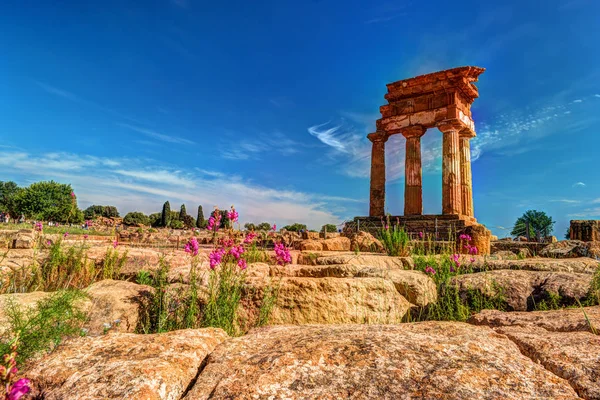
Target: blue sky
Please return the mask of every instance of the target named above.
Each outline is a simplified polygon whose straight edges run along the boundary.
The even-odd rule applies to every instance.
[[[566,0],[485,2],[464,0],[459,7],[447,1],[255,1],[206,2],[191,0],[116,1],[5,1],[0,6],[0,180],[14,180],[23,185],[46,178],[74,184],[82,208],[92,203],[117,205],[121,211],[157,212],[166,199],[175,207],[184,202],[188,208],[236,205],[244,221],[304,222],[315,228],[326,222],[337,223],[368,212],[370,145],[365,135],[373,130],[388,82],[462,65],[476,65],[487,69],[478,82],[480,97],[472,106],[478,137],[472,141],[475,212],[478,219],[500,237],[527,208],[547,211],[557,222],[555,233],[562,237],[570,219],[600,219],[599,136],[600,108],[600,2],[593,0]],[[441,213],[441,133],[429,129],[423,140],[425,213]],[[402,214],[404,141],[397,135],[388,141],[387,211]]]

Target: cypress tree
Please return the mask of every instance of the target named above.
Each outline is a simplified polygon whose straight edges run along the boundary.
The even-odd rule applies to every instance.
[[[167,227],[171,220],[170,202],[166,201],[163,206],[161,218],[161,226],[163,227]]]
[[[203,213],[203,210],[201,205],[199,205],[198,208],[198,210],[196,222],[196,227],[199,228],[203,228],[205,225],[205,221]]]
[[[180,209],[179,218],[180,221],[184,221],[184,218],[187,214],[185,204],[182,204]]]

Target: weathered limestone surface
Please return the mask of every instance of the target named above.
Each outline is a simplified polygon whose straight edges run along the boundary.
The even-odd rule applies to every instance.
[[[588,244],[582,241],[576,240],[566,240],[549,244],[540,251],[540,256],[544,257],[557,258],[564,258],[587,257],[589,254],[589,249]]]
[[[80,400],[113,399],[152,400],[171,400],[180,399],[186,389],[194,380],[205,358],[219,344],[228,338],[227,334],[220,329],[208,328],[209,329],[183,330],[160,334],[144,335],[121,333],[111,333],[98,337],[83,337],[70,340],[63,344],[55,351],[23,372],[35,384],[35,393],[44,390],[46,400],[78,399]]]
[[[323,265],[344,264],[367,265],[374,267],[397,269],[412,269],[414,265],[411,257],[394,257],[381,255],[353,254],[343,254],[341,255],[333,255],[319,256],[314,260],[314,264]]]
[[[517,260],[484,259],[483,257],[476,257],[472,267],[476,270],[500,270],[511,269],[536,271],[569,272],[593,274],[598,266],[598,261],[593,259],[584,257],[580,258],[558,259],[544,258],[532,258]]]
[[[328,251],[350,251],[351,241],[349,238],[345,237],[334,237],[336,238],[324,239],[320,241],[323,247],[323,250]]]
[[[484,325],[492,327],[519,326],[531,326],[544,328],[549,331],[564,332],[586,331],[591,332],[590,324],[586,321],[586,315],[594,327],[600,327],[600,306],[592,306],[594,307],[575,308],[547,311],[523,312],[505,312],[494,310],[485,310],[471,317],[468,322],[477,325]]]
[[[560,295],[562,304],[573,305],[585,298],[590,288],[592,275],[567,272],[552,272],[517,270],[497,270],[456,276],[450,281],[457,285],[462,296],[466,296],[468,291],[475,290],[488,297],[494,297],[500,293],[510,310],[523,311],[534,309],[536,303],[539,303],[551,295]]]
[[[318,399],[405,399],[414,398],[437,399],[576,399],[577,395],[568,383],[521,354],[517,346],[504,335],[500,335],[487,328],[448,322],[429,322],[417,324],[381,325],[278,326],[254,330],[248,335],[223,343],[209,356],[207,364],[185,399],[251,399],[255,398]]]
[[[485,310],[471,318],[469,322],[478,325],[486,325],[492,327],[499,333],[505,335],[518,346],[521,352],[535,362],[541,365],[556,375],[567,380],[581,398],[588,399],[600,399],[600,336],[591,332],[590,324],[596,327],[600,325],[600,306],[537,312],[501,312],[494,310]],[[590,322],[586,322],[586,315]]]
[[[357,250],[361,252],[374,252],[379,253],[384,251],[384,247],[380,240],[376,238],[371,234],[367,232],[361,231],[350,236],[351,242],[351,250],[355,251]]]
[[[399,323],[410,307],[410,303],[402,296],[398,292],[392,281],[379,278],[328,278],[284,277],[277,281],[279,288],[277,302],[269,321],[271,324],[360,323]],[[265,284],[263,280],[251,282],[259,291]]]

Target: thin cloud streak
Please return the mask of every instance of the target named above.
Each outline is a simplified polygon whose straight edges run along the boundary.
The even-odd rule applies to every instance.
[[[166,135],[149,129],[139,127],[128,124],[119,123],[117,125],[128,129],[145,135],[152,138],[169,143],[179,144],[194,145],[195,143],[193,141],[175,136]]]

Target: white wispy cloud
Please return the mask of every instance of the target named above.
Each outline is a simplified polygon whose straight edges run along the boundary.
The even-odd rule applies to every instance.
[[[569,217],[587,218],[596,217],[600,217],[600,207],[595,207],[597,208],[589,208],[576,213],[568,214]]]
[[[195,144],[193,141],[183,138],[171,135],[163,134],[149,129],[122,123],[117,124],[117,125],[128,129],[145,135],[154,139],[169,143],[180,144],[184,144],[191,145]]]
[[[594,97],[599,98],[600,98],[600,94],[595,94]]]
[[[21,184],[37,180],[56,180],[73,184],[82,208],[92,204],[111,204],[117,206],[123,213],[136,210],[147,213],[158,212],[163,202],[169,200],[173,204],[184,203],[191,209],[202,203],[206,213],[215,205],[226,207],[234,203],[240,213],[242,222],[260,222],[265,221],[287,224],[295,222],[307,223],[311,227],[318,228],[326,223],[339,223],[344,215],[337,213],[347,209],[343,204],[353,205],[355,210],[362,201],[349,197],[299,191],[284,187],[268,187],[244,178],[219,171],[196,168],[185,169],[166,166],[157,161],[137,159],[125,160],[100,158],[91,156],[62,153],[32,154],[25,152],[0,152],[0,168],[5,179],[21,179]],[[354,216],[358,211],[347,211]]]
[[[572,185],[574,187],[584,187],[587,185],[583,182],[577,182]]]
[[[76,95],[70,92],[56,87],[42,82],[37,81],[33,81],[44,90],[49,93],[55,95],[74,101],[78,102],[82,100]]]
[[[548,200],[551,202],[556,202],[568,204],[577,204],[582,202],[580,200],[568,199],[556,199],[554,200]]]

